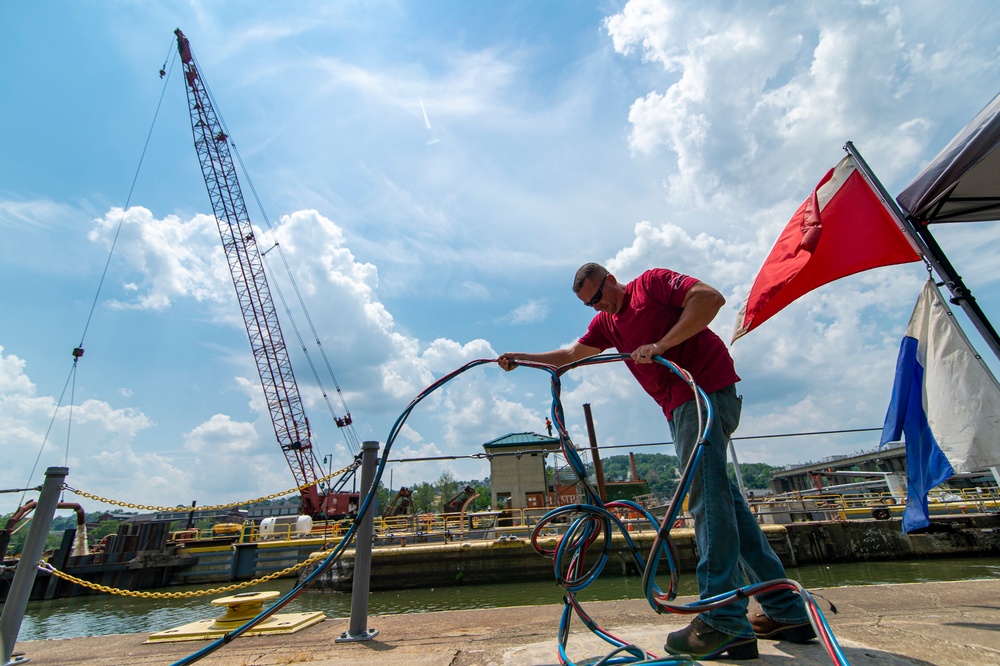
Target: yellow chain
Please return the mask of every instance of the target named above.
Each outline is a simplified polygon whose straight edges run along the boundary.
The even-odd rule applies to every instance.
[[[169,599],[191,598],[228,592],[270,581],[287,575],[315,562],[327,557],[331,548],[327,548],[315,554],[295,565],[259,578],[222,587],[200,590],[177,592],[147,592],[121,589],[94,583],[84,580],[70,574],[60,571],[47,562],[41,561],[37,565],[39,570],[46,571],[60,578],[89,589],[106,593],[136,598]]]
[[[83,491],[64,484],[62,488],[85,498],[99,502],[138,510],[164,512],[189,511],[199,512],[233,508],[278,498],[295,492],[299,492],[336,477],[357,466],[352,464],[310,483],[277,493],[273,493],[259,498],[225,504],[190,507],[179,506],[167,507],[129,503],[107,498]]]

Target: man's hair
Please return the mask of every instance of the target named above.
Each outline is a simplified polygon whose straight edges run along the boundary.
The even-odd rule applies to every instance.
[[[585,281],[594,276],[603,278],[609,271],[600,264],[593,262],[588,262],[579,268],[575,276],[573,284],[573,292],[578,293]]]

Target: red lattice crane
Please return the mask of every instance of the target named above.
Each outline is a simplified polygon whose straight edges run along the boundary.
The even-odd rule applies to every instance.
[[[195,146],[229,266],[276,437],[301,492],[302,513],[320,519],[348,516],[357,509],[359,493],[338,492],[339,486],[324,493],[317,486],[319,464],[313,449],[312,437],[266,278],[262,256],[258,248],[237,177],[228,140],[193,57],[188,40],[179,28],[175,32],[182,65]],[[350,413],[336,420],[338,427],[350,426]]]

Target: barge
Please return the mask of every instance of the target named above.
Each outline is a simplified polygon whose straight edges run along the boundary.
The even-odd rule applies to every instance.
[[[940,494],[930,503],[932,526],[918,533],[902,534],[900,518],[903,506],[886,493],[835,495],[803,494],[753,499],[750,504],[776,553],[786,566],[842,562],[1000,555],[1000,494],[991,489]],[[272,575],[305,577],[321,564],[295,566],[337,545],[351,525],[349,520],[314,523],[293,518],[267,527],[231,525],[224,529],[166,531],[168,523],[125,524],[102,552],[78,556],[72,554],[73,530],[66,530],[61,548],[48,560],[53,567],[95,585],[128,590],[162,589],[178,586],[204,586],[249,581]],[[511,570],[524,580],[550,580],[553,576],[552,561],[537,554],[528,542],[534,526],[550,509],[543,508],[455,514],[379,517],[375,521],[370,588],[376,590],[489,583],[510,580]],[[349,591],[352,585],[354,552],[351,546],[309,589],[324,591]],[[100,591],[64,580],[40,570],[30,599],[37,600],[96,593]],[[689,518],[681,518],[671,532],[682,572],[693,571],[698,557]],[[656,534],[644,518],[622,515],[630,537],[645,557]],[[626,576],[637,572],[622,535],[617,534],[608,566]],[[540,545],[552,547],[559,535],[559,527],[540,535]]]

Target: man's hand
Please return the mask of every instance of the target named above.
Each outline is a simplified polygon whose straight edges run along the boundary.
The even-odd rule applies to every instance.
[[[522,362],[538,363],[558,367],[573,362],[600,352],[600,349],[584,346],[577,341],[568,347],[544,352],[506,352],[500,355],[497,360],[500,367],[507,371],[513,370]]]
[[[517,363],[515,357],[515,353],[507,352],[500,355],[497,360],[499,366],[506,371],[510,371],[517,367]]]
[[[631,358],[634,362],[642,364],[655,362],[652,357],[661,353],[655,344],[647,344],[639,347],[631,353]]]
[[[632,362],[641,364],[654,363],[653,357],[657,355],[661,356],[669,350],[695,335],[708,326],[725,303],[725,299],[720,292],[705,283],[699,282],[690,288],[685,296],[680,316],[677,321],[660,340],[639,347],[630,354]]]

